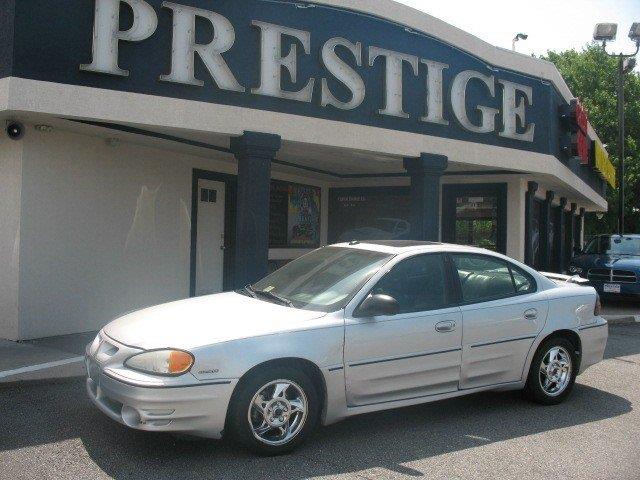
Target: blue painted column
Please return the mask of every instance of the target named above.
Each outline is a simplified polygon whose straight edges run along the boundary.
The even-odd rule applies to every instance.
[[[410,194],[411,204],[411,236],[413,240],[439,241],[440,237],[440,186],[442,174],[447,170],[448,160],[446,156],[422,153],[419,157],[409,157],[404,159],[404,166],[411,178],[411,190]]]
[[[268,274],[269,233],[269,215],[271,172],[271,163],[281,146],[281,138],[277,135],[252,132],[244,132],[242,136],[231,138],[231,149],[238,163],[235,246],[234,283],[238,288],[257,281]]]

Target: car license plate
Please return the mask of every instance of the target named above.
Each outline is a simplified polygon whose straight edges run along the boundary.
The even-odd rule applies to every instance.
[[[604,293],[621,293],[621,285],[619,284],[610,284],[604,283],[603,288]]]

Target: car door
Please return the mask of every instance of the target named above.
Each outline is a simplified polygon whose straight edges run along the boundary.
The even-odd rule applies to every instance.
[[[361,406],[419,397],[454,391],[458,389],[461,359],[462,326],[460,308],[454,305],[453,280],[446,255],[440,254],[423,254],[404,259],[391,268],[368,293],[390,295],[398,301],[401,311],[398,315],[367,318],[358,318],[356,309],[351,319],[347,315],[345,333],[345,361],[346,391],[349,406]]]
[[[515,265],[497,257],[474,254],[452,254],[453,264],[460,285],[463,330],[462,349],[461,390],[513,382],[521,380],[526,357],[535,339],[542,330],[548,314],[548,301],[544,292],[538,292],[534,278]]]

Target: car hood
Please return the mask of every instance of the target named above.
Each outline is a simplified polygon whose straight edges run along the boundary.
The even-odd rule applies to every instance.
[[[248,297],[237,293],[232,292],[189,299],[151,307],[125,315],[108,324],[103,330],[106,335],[123,344],[144,349],[175,348],[187,350],[212,344],[251,337],[317,327],[326,313],[296,309]]]
[[[574,263],[584,268],[608,268],[634,270],[640,270],[640,257],[636,256],[620,255],[582,255],[574,259]]]

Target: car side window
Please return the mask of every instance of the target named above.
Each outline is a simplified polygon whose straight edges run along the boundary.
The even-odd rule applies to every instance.
[[[517,267],[511,265],[510,267],[517,293],[519,294],[534,293],[537,288],[534,280],[527,274]]]
[[[453,254],[453,261],[459,277],[463,303],[475,303],[528,293],[535,291],[535,284],[529,276],[515,267],[500,259],[482,255],[466,254]]]
[[[399,304],[401,313],[410,313],[440,309],[446,307],[449,303],[447,297],[448,293],[445,260],[445,256],[441,254],[428,254],[412,257],[402,261],[381,279],[372,290],[370,294],[381,294],[393,297]]]

